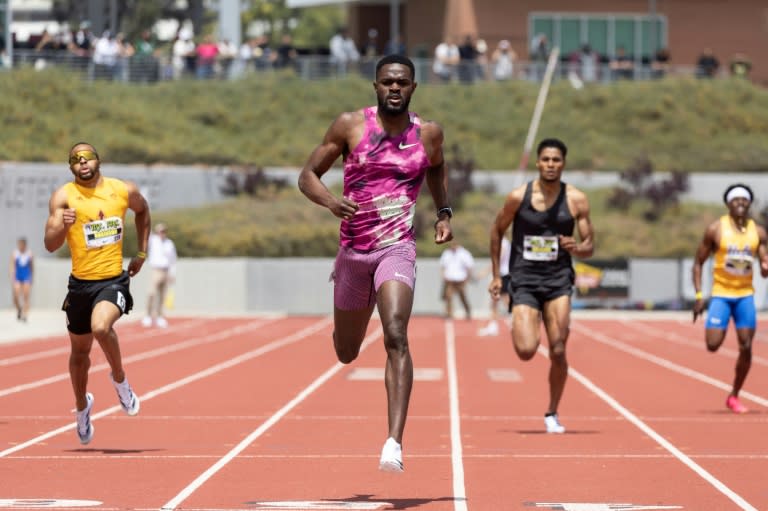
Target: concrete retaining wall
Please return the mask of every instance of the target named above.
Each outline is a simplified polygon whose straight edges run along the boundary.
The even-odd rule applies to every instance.
[[[224,259],[181,259],[178,264],[175,309],[188,313],[234,314],[254,312],[276,312],[294,314],[326,314],[332,312],[332,285],[329,280],[334,260],[321,258],[269,259],[228,258]],[[639,260],[629,261],[630,280],[629,301],[635,303],[666,303],[693,299],[693,289],[690,282],[691,260]],[[33,307],[47,309],[60,307],[64,297],[70,268],[69,259],[47,258],[38,261],[32,299]],[[441,283],[439,260],[425,257],[417,262],[417,280],[414,307],[414,314],[439,314],[443,312],[443,303],[440,299]],[[489,299],[487,291],[488,279],[484,278],[468,285],[469,300],[477,316],[485,316],[488,311]],[[150,271],[143,271],[131,281],[136,310],[143,314],[150,277]],[[757,306],[764,309],[767,281],[757,276],[755,280]],[[488,265],[488,259],[477,259],[477,271],[482,272]],[[459,316],[463,313],[458,302],[454,308]],[[705,278],[705,294],[712,283]]]

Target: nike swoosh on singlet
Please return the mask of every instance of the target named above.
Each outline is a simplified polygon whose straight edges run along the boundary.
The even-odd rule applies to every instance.
[[[409,144],[405,144],[402,142],[401,141],[398,147],[400,150],[404,150],[406,149],[417,145],[417,143]]]

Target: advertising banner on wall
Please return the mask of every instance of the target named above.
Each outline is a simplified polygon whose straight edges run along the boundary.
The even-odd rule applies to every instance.
[[[608,303],[625,302],[629,297],[629,287],[630,283],[629,264],[628,259],[616,259],[614,260],[599,260],[577,261],[574,264],[576,274],[575,279],[575,299],[591,303],[599,304],[603,302]]]

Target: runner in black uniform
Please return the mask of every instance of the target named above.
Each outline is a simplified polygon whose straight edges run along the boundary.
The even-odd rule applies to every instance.
[[[513,318],[511,335],[515,349],[521,360],[529,360],[536,354],[539,344],[540,321],[543,320],[549,344],[550,370],[549,374],[550,400],[545,419],[546,430],[550,433],[562,433],[566,430],[559,422],[557,411],[567,376],[566,344],[569,331],[572,287],[574,283],[572,256],[583,258],[591,256],[593,251],[594,232],[589,215],[589,204],[585,193],[560,181],[568,149],[559,139],[545,139],[538,145],[536,166],[539,171],[539,178],[519,187],[509,194],[492,227],[490,247],[493,276],[489,291],[494,297],[500,295],[502,288],[499,265],[501,240],[507,229],[512,225],[512,250],[510,260],[510,281],[508,291],[511,295]],[[579,242],[573,237],[574,229],[578,232]]]

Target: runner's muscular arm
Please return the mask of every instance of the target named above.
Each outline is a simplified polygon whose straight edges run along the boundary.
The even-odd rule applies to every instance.
[[[573,209],[575,213],[576,227],[579,237],[579,243],[574,237],[566,236],[560,236],[559,241],[560,246],[574,257],[585,258],[592,256],[594,249],[594,229],[590,217],[590,209],[588,199],[583,192],[569,185],[568,190],[569,203],[573,204]]]
[[[150,209],[145,198],[134,183],[125,181],[128,192],[128,206],[135,214],[135,224],[137,235],[138,251],[144,253],[144,257],[140,257],[136,255],[132,257],[127,270],[131,277],[137,274],[141,269],[145,261],[148,244],[148,240],[151,228],[151,218]]]
[[[431,166],[426,173],[426,182],[432,196],[435,207],[437,211],[448,206],[447,199],[447,176],[443,152],[444,135],[441,126],[434,122],[430,121],[423,124],[421,138]],[[439,244],[447,242],[453,239],[450,218],[447,214],[442,214],[435,224],[435,242]]]
[[[76,217],[75,210],[69,208],[67,195],[64,188],[60,188],[53,192],[49,201],[49,216],[46,222],[44,238],[44,243],[45,247],[49,252],[53,252],[58,249],[64,244],[68,230],[74,224]]]
[[[331,125],[326,133],[322,142],[313,150],[301,171],[298,180],[298,185],[303,194],[315,203],[327,208],[337,217],[347,220],[351,218],[359,208],[358,204],[344,197],[340,198],[334,196],[320,179],[328,170],[350,144],[348,144],[349,135],[363,126],[364,119],[359,112],[344,112]]]
[[[492,226],[490,232],[490,252],[492,279],[488,289],[491,296],[495,299],[500,298],[501,289],[502,283],[500,275],[500,263],[501,241],[505,233],[514,220],[524,196],[526,185],[522,185],[508,194],[504,204],[498,213]]]
[[[692,278],[694,289],[698,296],[702,289],[702,271],[703,265],[712,253],[714,248],[719,242],[719,221],[715,221],[708,226],[698,247],[697,248],[692,267]],[[698,316],[703,312],[704,304],[703,299],[697,298],[694,303],[693,310],[693,322],[695,322]]]
[[[768,278],[768,249],[765,247],[768,242],[768,235],[766,234],[766,230],[763,226],[757,225],[757,230],[759,239],[758,252],[761,274],[762,278]]]

